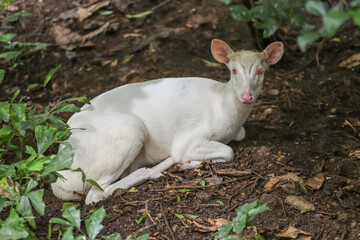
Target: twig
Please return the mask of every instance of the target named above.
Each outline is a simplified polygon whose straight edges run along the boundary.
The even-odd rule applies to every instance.
[[[315,239],[315,240],[319,240],[324,231],[324,229],[321,230],[321,231]]]
[[[171,236],[172,240],[176,240],[175,239],[174,235],[171,229],[168,221],[163,208],[162,204],[160,202],[160,207],[162,214],[164,218],[165,223],[169,232]]]
[[[213,187],[219,185],[223,185],[229,183],[245,178],[246,177],[240,177],[235,179],[223,182],[211,185],[199,186],[189,185],[175,186],[171,186],[166,188],[158,189],[152,189],[148,191],[160,192],[163,191],[167,191],[171,189],[179,189],[186,188],[195,189],[199,189]]]
[[[344,240],[347,234],[347,228],[346,223],[343,228],[343,230],[344,228],[343,233],[341,237],[341,240]]]
[[[170,0],[167,0],[157,5],[150,9],[149,10],[149,11],[153,11],[157,9],[170,2]]]
[[[319,68],[320,65],[319,60],[319,55],[323,47],[325,40],[325,38],[323,38],[321,42],[317,45],[315,59],[316,59],[317,67]]]
[[[146,200],[145,203],[145,211],[147,215],[153,224],[157,224],[156,223],[152,217],[149,211],[148,210],[148,201],[150,200]]]

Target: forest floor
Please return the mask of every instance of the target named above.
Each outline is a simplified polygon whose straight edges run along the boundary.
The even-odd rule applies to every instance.
[[[231,220],[236,214],[236,207],[258,199],[261,204],[266,203],[271,210],[263,213],[254,220],[255,228],[249,229],[245,236],[250,239],[250,231],[259,232],[267,239],[279,238],[278,234],[287,227],[292,226],[307,233],[313,239],[360,239],[360,67],[339,66],[342,62],[360,51],[360,30],[347,23],[333,39],[325,41],[303,53],[296,50],[295,38],[290,34],[284,34],[281,39],[285,44],[285,54],[282,60],[267,71],[265,84],[258,100],[245,126],[246,140],[230,143],[237,157],[232,162],[215,164],[205,163],[197,169],[180,172],[167,173],[157,181],[148,181],[121,196],[110,198],[95,205],[87,206],[82,202],[77,203],[84,217],[103,204],[107,213],[101,234],[106,235],[117,232],[125,236],[134,232],[145,226],[150,226],[142,233],[151,233],[151,239],[170,239],[169,227],[177,239],[212,239],[214,224],[222,219]],[[90,5],[103,4],[103,9],[112,11],[111,15],[102,15],[98,12],[90,13],[85,0],[42,1],[38,0],[14,0],[15,10],[31,12],[34,16],[22,18],[14,24],[17,42],[42,42],[52,44],[47,49],[35,52],[30,55],[31,60],[8,74],[0,86],[1,100],[8,100],[19,87],[28,104],[35,104],[39,110],[67,98],[85,96],[90,99],[117,86],[159,78],[191,76],[206,77],[226,82],[229,78],[229,72],[224,65],[216,64],[210,52],[210,43],[213,38],[225,40],[233,49],[257,49],[257,44],[247,24],[233,20],[226,6],[217,0],[163,1],[120,0],[98,1]],[[60,217],[63,203],[52,194],[50,186],[45,188],[46,215],[37,219],[38,228],[34,231],[42,240],[47,238],[48,222],[51,217]],[[46,88],[38,88],[26,93],[27,84],[42,82],[49,70],[59,64],[63,65]],[[153,12],[144,18],[128,18],[125,14],[138,14],[149,10]],[[194,220],[180,220],[175,214],[190,214],[200,216]],[[310,205],[309,210],[294,206],[293,198]],[[185,186],[191,190],[166,189],[174,185]],[[146,213],[149,217],[139,224],[134,222]],[[203,188],[190,186],[200,186],[199,179],[203,179],[207,186]],[[78,15],[79,7],[86,11]],[[307,193],[303,189],[305,184]]]

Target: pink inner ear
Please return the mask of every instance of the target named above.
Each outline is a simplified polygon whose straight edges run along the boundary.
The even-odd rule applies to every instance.
[[[282,42],[273,42],[275,43],[271,43],[264,51],[264,52],[268,57],[268,59],[266,61],[268,65],[272,65],[277,63],[282,57],[284,52],[284,47]]]
[[[224,42],[220,40],[216,39],[214,39],[211,44],[211,51],[213,55],[213,56],[218,62],[227,64],[229,62],[229,58],[227,56],[233,52],[233,50]]]

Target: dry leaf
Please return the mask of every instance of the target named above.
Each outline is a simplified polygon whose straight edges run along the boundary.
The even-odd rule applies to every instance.
[[[269,94],[273,96],[276,96],[280,94],[278,93],[280,93],[278,89],[271,89],[268,91],[268,95]]]
[[[317,174],[311,178],[306,181],[306,185],[313,189],[317,190],[321,188],[323,184],[325,179],[323,174],[321,173],[319,173]]]
[[[79,9],[77,12],[77,15],[80,22],[81,22],[85,19],[93,14],[93,13],[102,8],[109,5],[111,1],[106,0],[108,1],[103,1],[97,2],[93,4],[87,6]]]
[[[220,227],[228,222],[228,220],[221,218],[217,219],[208,219],[207,222],[212,226],[207,226],[203,225],[196,221],[193,221],[191,222],[199,228],[193,229],[200,232],[211,232],[215,231]]]
[[[352,68],[356,67],[360,65],[360,53],[356,53],[358,54],[355,54],[343,61],[339,64],[339,66],[351,69]]]
[[[301,213],[305,213],[307,212],[314,211],[315,209],[314,205],[306,200],[305,199],[305,198],[301,196],[296,196],[292,195],[286,197],[285,202],[294,208],[295,208],[301,211]]]
[[[266,183],[264,187],[264,191],[268,191],[272,189],[280,180],[279,178],[272,178],[269,180],[270,181]]]
[[[278,177],[280,181],[289,181],[301,183],[303,182],[303,180],[295,174],[293,173],[289,173],[285,175],[283,175]]]
[[[51,29],[51,31],[55,39],[55,41],[60,47],[65,49],[66,50],[71,50],[77,47],[78,43],[81,42],[82,38],[80,34],[72,32],[69,28],[64,27],[60,25],[54,25]]]
[[[218,68],[222,66],[221,64],[205,60],[206,59],[202,59],[202,60],[206,66],[207,67],[214,67]]]
[[[296,227],[289,226],[278,234],[275,236],[282,238],[287,238],[300,240],[309,240],[311,239],[311,235],[308,233],[301,230],[294,228]],[[304,235],[309,235],[307,236],[302,236]]]
[[[210,15],[205,16],[199,15],[192,15],[188,20],[186,24],[187,27],[192,28],[197,28],[201,25],[203,24],[210,23],[213,25],[217,25],[218,23],[218,19],[216,16]]]
[[[110,22],[106,22],[104,25],[94,31],[89,33],[82,37],[82,43],[83,43],[92,38],[100,34],[101,33],[106,32],[106,31],[110,24]]]

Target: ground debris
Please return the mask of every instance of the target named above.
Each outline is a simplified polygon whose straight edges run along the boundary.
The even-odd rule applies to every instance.
[[[322,173],[318,173],[311,178],[306,181],[306,185],[311,188],[315,190],[319,190],[322,186],[325,180],[324,174]]]
[[[300,196],[297,196],[291,195],[286,197],[285,202],[291,206],[301,211],[301,213],[304,213],[308,212],[313,211],[315,210],[315,206],[311,203],[307,201],[304,197]]]
[[[275,236],[282,238],[286,238],[300,240],[309,240],[312,238],[311,234],[308,233],[291,226],[288,227],[280,232]]]

